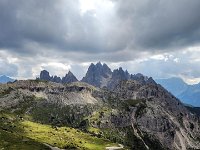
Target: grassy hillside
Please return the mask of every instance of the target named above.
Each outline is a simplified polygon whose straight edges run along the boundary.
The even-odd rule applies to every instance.
[[[106,148],[104,147],[111,146],[117,146],[117,144],[111,142],[105,139],[96,137],[88,133],[85,133],[80,130],[69,127],[56,127],[49,125],[42,124],[26,120],[25,118],[15,114],[9,113],[1,112],[0,117],[0,148],[3,148],[9,150],[13,150],[17,149],[24,150],[40,150],[50,149],[42,143],[46,143],[54,147],[57,147],[65,149],[69,149],[102,150]]]

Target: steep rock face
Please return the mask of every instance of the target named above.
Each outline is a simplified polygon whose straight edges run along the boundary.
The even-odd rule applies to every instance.
[[[120,81],[125,80],[134,80],[138,81],[142,84],[146,84],[146,82],[156,82],[152,80],[152,78],[149,79],[148,77],[143,75],[139,73],[134,75],[130,74],[129,74],[127,70],[125,71],[124,71],[121,66],[119,69],[112,70],[114,71],[112,73],[111,69],[105,64],[102,65],[99,61],[96,65],[92,63],[89,67],[87,72],[84,78],[80,81],[85,82],[94,86],[102,88],[105,87],[111,90],[118,84],[119,84]]]
[[[112,74],[112,76],[108,84],[108,88],[113,89],[119,82],[123,80],[127,80],[130,79],[130,75],[127,70],[125,71],[120,67],[119,69],[115,69]]]
[[[102,65],[100,62],[95,65],[93,63],[90,65],[86,74],[81,81],[84,82],[85,82],[94,86],[98,87],[102,87],[107,86],[107,84],[110,78],[112,73],[110,68],[105,64]]]
[[[41,71],[40,75],[40,79],[43,80],[51,81],[52,79],[50,76],[48,71],[44,70],[42,71]]]
[[[67,75],[66,73],[66,76],[62,78],[62,83],[68,83],[77,82],[78,80],[70,70]]]
[[[125,102],[128,98],[129,102],[132,98],[132,102],[139,99],[143,101],[143,104],[138,105],[137,109],[133,109],[131,122],[133,129],[144,134],[149,133],[147,134],[158,139],[161,144],[165,147],[171,149],[190,149],[188,148],[199,149],[200,145],[198,139],[200,135],[199,122],[199,118],[186,109],[182,103],[162,87],[161,86],[151,82],[144,85],[142,85],[135,81],[125,81],[120,83],[115,89],[116,93],[118,93],[118,97],[121,97]]]

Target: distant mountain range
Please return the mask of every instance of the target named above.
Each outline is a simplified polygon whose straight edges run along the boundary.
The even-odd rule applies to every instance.
[[[15,80],[7,76],[3,75],[1,75],[0,78],[0,83],[2,83],[13,82]]]
[[[128,74],[130,73],[126,70],[123,70],[120,66],[119,68],[112,71],[111,70],[105,63],[103,64],[100,62],[96,63],[98,64],[93,64],[92,62],[88,69],[86,74],[81,81],[87,83],[96,87],[103,88],[103,87],[111,89],[113,89],[120,81],[125,80],[136,80],[143,84],[148,83],[155,83],[155,82],[151,77],[149,78],[139,73],[137,74]],[[56,76],[50,76],[48,71],[44,70],[42,71],[41,71],[39,79],[42,80],[50,81],[60,83],[70,83],[78,81],[76,77],[74,76],[72,72],[69,71],[67,75],[66,73],[66,76],[62,78],[55,75]]]
[[[192,105],[198,107],[200,106],[200,84],[190,85],[186,83],[180,78],[159,79],[154,80],[150,77],[145,76],[140,73],[134,74],[130,74],[127,70],[123,70],[120,66],[119,68],[112,71],[105,63],[97,62],[99,63],[93,64],[92,62],[88,69],[86,75],[79,81],[87,83],[96,87],[103,88],[113,89],[120,81],[125,80],[136,80],[140,82],[142,84],[150,83],[150,82],[154,83],[155,81],[160,84],[175,96],[180,99],[183,103]],[[58,77],[57,75],[53,76],[50,76],[48,71],[44,70],[42,71],[41,71],[39,79],[49,81],[60,83],[68,83],[77,82],[78,80],[72,72],[70,71],[64,76],[66,77]]]
[[[69,83],[78,81],[76,77],[75,77],[71,71],[68,72],[65,76],[66,77],[62,77],[62,78],[55,75],[56,76],[50,76],[48,71],[44,70],[42,71],[41,71],[39,79],[42,80],[50,81],[58,83]]]
[[[88,69],[86,74],[81,81],[92,85],[98,87],[103,88],[101,87],[111,88],[115,87],[118,83],[119,81],[124,80],[136,80],[142,82],[140,83],[151,82],[156,82],[160,84],[175,96],[180,99],[183,103],[188,104],[189,104],[196,107],[200,107],[200,82],[199,84],[189,85],[186,83],[180,78],[175,77],[166,79],[155,79],[155,81],[153,79],[143,75],[139,73],[137,74],[129,74],[127,70],[124,71],[121,67],[112,71],[106,64],[101,64],[103,63],[99,62],[96,64],[91,63],[91,64]],[[38,79],[50,81],[60,83],[68,83],[77,82],[78,80],[72,72],[70,71],[63,77],[62,78],[55,75],[56,76],[50,76],[49,72],[45,70],[41,71],[40,76]],[[14,81],[15,80],[5,75],[1,75],[0,78],[0,83],[5,83]]]
[[[170,92],[178,98],[184,103],[192,105],[196,107],[200,107],[200,82],[199,84],[189,85],[182,80],[182,79],[173,77],[175,78],[163,79],[156,79],[155,81],[160,84]]]

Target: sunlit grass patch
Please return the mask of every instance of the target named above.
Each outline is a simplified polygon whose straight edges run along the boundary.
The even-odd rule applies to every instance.
[[[56,128],[49,125],[43,125],[36,123],[28,121],[24,121],[20,124],[23,126],[24,130],[24,135],[39,142],[43,143],[47,143],[53,146],[56,146],[62,148],[68,148],[73,147],[79,149],[86,149],[97,150],[101,150],[105,149],[106,146],[114,145],[118,145],[110,142],[110,141],[100,138],[95,137],[89,134],[73,128],[65,127]]]

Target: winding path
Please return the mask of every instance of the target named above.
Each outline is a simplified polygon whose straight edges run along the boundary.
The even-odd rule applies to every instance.
[[[46,143],[43,144],[47,146],[50,148],[52,149],[50,150],[64,150],[57,147],[53,147],[50,145]]]
[[[106,150],[119,150],[124,148],[125,147],[121,144],[119,144],[119,147],[106,147]]]

